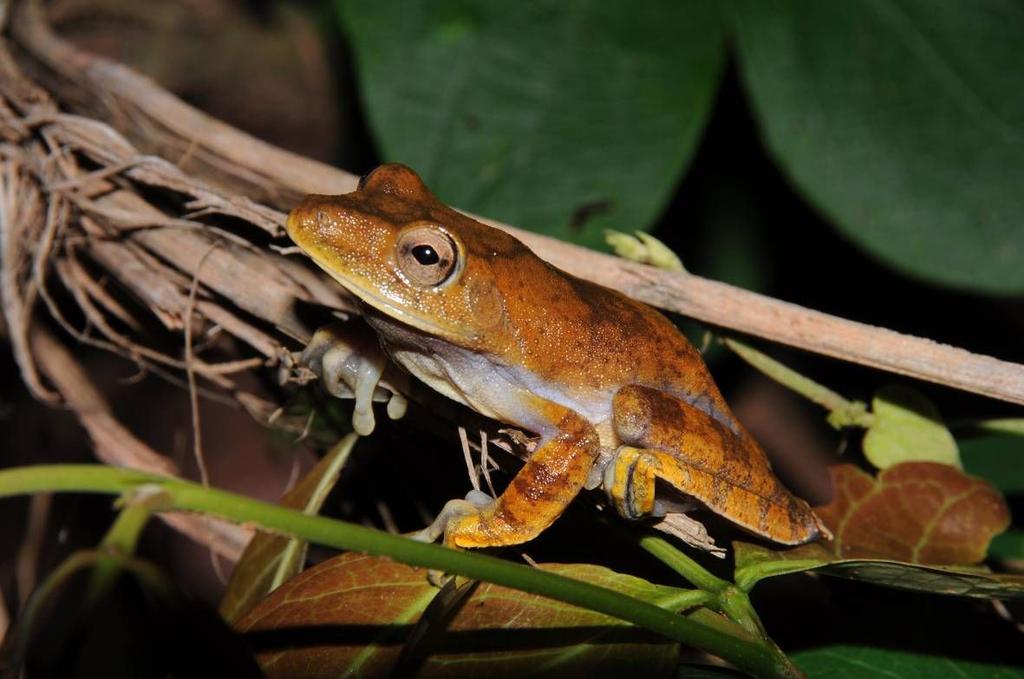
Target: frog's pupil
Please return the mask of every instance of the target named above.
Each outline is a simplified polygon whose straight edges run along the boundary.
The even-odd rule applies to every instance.
[[[435,249],[429,245],[423,245],[418,245],[413,247],[411,252],[419,264],[426,266],[437,264],[441,259]]]

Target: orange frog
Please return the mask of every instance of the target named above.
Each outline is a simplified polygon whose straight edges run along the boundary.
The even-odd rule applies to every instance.
[[[374,429],[370,400],[390,360],[435,390],[489,417],[538,434],[537,447],[498,499],[477,492],[450,502],[421,537],[467,548],[509,545],[531,540],[555,521],[582,488],[602,487],[617,512],[631,520],[688,508],[668,498],[660,480],[679,498],[696,501],[747,530],[780,543],[798,545],[828,533],[807,504],[790,493],[773,474],[764,452],[730,411],[695,349],[662,314],[617,292],[577,278],[547,264],[511,235],[480,223],[440,203],[410,168],[388,163],[363,178],[356,192],[337,196],[309,196],[288,217],[287,232],[303,251],[358,299],[378,342],[354,345],[331,327],[318,333],[304,355],[334,394],[350,386],[356,397],[355,428],[363,434]],[[399,416],[405,403],[396,397],[387,405],[390,416]]]

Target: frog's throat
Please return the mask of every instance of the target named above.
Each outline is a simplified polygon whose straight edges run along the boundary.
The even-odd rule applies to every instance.
[[[335,271],[330,267],[313,258],[314,262],[344,288],[364,303],[391,318],[428,334],[448,339],[465,341],[473,338],[470,334],[456,327],[445,324],[440,324],[408,311]]]

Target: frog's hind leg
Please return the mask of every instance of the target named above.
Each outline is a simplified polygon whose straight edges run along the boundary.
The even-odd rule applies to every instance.
[[[421,540],[432,541],[443,533],[445,544],[465,548],[493,547],[519,544],[531,540],[553,523],[584,486],[600,447],[598,434],[588,421],[570,409],[534,396],[533,406],[549,423],[554,433],[535,451],[499,497],[487,504],[481,494],[448,503],[433,524],[418,535]]]
[[[603,485],[613,505],[622,516],[633,519],[656,513],[656,480],[661,479],[685,495],[695,498],[710,510],[755,533],[784,544],[800,544],[829,533],[805,501],[793,496],[775,476],[763,451],[740,424],[733,422],[730,426],[706,411],[671,394],[647,387],[632,385],[620,389],[613,400],[613,427],[622,444],[606,468]]]

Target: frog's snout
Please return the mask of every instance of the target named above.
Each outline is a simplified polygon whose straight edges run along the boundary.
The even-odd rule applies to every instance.
[[[317,220],[317,210],[310,199],[311,197],[307,197],[288,214],[286,221],[286,230],[289,237],[300,246],[304,245],[308,239],[308,235],[315,224]]]

